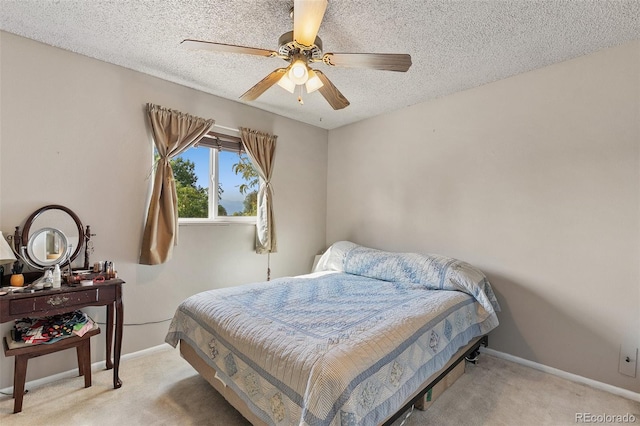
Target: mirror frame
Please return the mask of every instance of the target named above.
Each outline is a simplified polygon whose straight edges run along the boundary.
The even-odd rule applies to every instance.
[[[40,216],[43,213],[50,210],[61,210],[69,214],[76,224],[78,232],[78,243],[73,252],[65,261],[61,266],[63,266],[74,261],[78,256],[85,242],[85,234],[83,226],[78,216],[73,211],[66,207],[61,205],[52,204],[42,207],[31,214],[26,221],[22,231],[22,246],[28,248],[29,241],[30,237],[29,232],[34,220]],[[65,234],[65,238],[69,239]],[[51,265],[47,265],[43,267],[50,266]]]

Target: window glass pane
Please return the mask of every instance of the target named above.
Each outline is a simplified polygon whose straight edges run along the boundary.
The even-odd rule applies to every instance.
[[[209,199],[209,165],[210,149],[206,147],[192,147],[178,156],[173,158],[171,162],[175,178],[178,201],[178,216],[181,218],[205,218],[209,217],[208,213]]]
[[[193,147],[171,160],[176,186],[178,201],[178,212],[179,218],[209,218],[233,216],[256,216],[257,194],[259,183],[259,178],[246,154],[240,155],[236,152],[220,151],[207,147]],[[217,153],[217,184],[214,164]],[[217,206],[216,214],[208,209]],[[209,196],[217,198],[210,200]]]
[[[246,154],[240,155],[236,152],[222,151],[218,153],[218,171],[219,187],[221,190],[219,201],[218,216],[256,216],[256,202],[259,178]]]

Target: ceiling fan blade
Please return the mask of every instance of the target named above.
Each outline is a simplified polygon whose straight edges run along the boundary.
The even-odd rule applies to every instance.
[[[323,62],[329,65],[343,67],[362,68],[391,71],[406,72],[412,64],[411,57],[409,54],[387,54],[365,53],[326,53],[323,57]]]
[[[313,46],[327,6],[327,0],[294,0],[294,41],[305,46]]]
[[[285,68],[279,68],[272,72],[251,88],[242,95],[240,99],[244,101],[252,101],[256,99],[272,86],[277,83],[288,70],[290,67]]]
[[[255,55],[268,57],[277,56],[277,52],[265,49],[246,47],[242,46],[218,43],[190,39],[186,39],[181,42],[182,47],[192,50],[206,50],[223,53],[235,53]]]
[[[314,70],[316,74],[323,84],[318,90],[331,106],[335,110],[339,110],[346,107],[351,104],[344,96],[331,82],[322,72],[318,70]]]

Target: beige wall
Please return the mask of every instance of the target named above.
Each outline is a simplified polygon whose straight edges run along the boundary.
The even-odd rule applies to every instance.
[[[639,393],[640,380],[618,374],[618,348],[623,341],[640,347],[640,43],[634,42],[337,129],[329,132],[327,243],[343,239],[388,250],[434,252],[464,259],[484,269],[493,284],[503,309],[500,327],[489,336],[491,348]]]
[[[280,251],[270,257],[273,277],[304,273],[310,269],[313,256],[325,246],[327,131],[122,68],[5,33],[0,31],[0,130],[0,230],[9,235],[34,210],[46,204],[56,203],[68,206],[96,233],[93,260],[108,259],[114,261],[121,277],[126,281],[124,288],[125,323],[142,323],[170,319],[180,300],[199,291],[266,279],[267,257],[253,253],[254,227],[247,225],[180,226],[180,242],[172,261],[162,266],[144,266],[136,264],[146,207],[152,151],[145,121],[144,104],[151,102],[200,116],[214,118],[218,124],[234,128],[245,126],[279,135],[273,179],[275,211]],[[169,322],[125,327],[123,351],[127,353],[162,344]],[[75,355],[66,351],[30,361],[27,380],[31,380],[75,368]],[[0,388],[12,385],[13,358],[0,357]],[[104,359],[104,338],[93,339],[93,362]],[[95,308],[90,310],[97,320],[104,320],[104,309]],[[11,326],[5,323],[0,329],[3,336]]]

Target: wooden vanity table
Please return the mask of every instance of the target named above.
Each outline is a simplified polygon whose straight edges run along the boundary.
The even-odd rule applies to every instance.
[[[123,321],[122,286],[124,281],[120,279],[112,279],[88,286],[80,286],[72,287],[63,284],[60,288],[35,291],[36,292],[14,293],[0,296],[0,323],[6,322],[27,317],[41,317],[65,313],[91,306],[106,306],[106,369],[113,369],[113,385],[116,389],[121,387],[122,383],[119,377],[119,365],[122,345]],[[114,336],[114,317],[115,319],[115,339]],[[113,363],[112,360],[112,348],[113,350]]]
[[[0,323],[25,318],[38,318],[70,312],[91,306],[106,306],[106,369],[113,369],[113,386],[117,389],[123,385],[119,377],[119,366],[122,346],[123,320],[122,287],[123,279],[104,280],[104,274],[112,278],[111,271],[89,272],[90,236],[90,226],[85,229],[78,216],[66,206],[51,204],[37,209],[26,219],[21,232],[19,226],[15,227],[14,235],[6,237],[17,260],[12,269],[20,273],[24,264],[36,271],[52,270],[57,265],[60,269],[69,268],[84,247],[84,269],[67,277],[69,284],[38,291],[27,286],[0,296]],[[71,336],[48,345],[40,344],[17,347],[10,336],[4,339],[5,356],[15,356],[14,371],[14,412],[21,412],[28,359],[67,349],[76,348],[80,376],[85,375],[85,387],[91,386],[90,355],[90,337],[101,332],[98,326],[82,336]],[[25,282],[30,283],[43,276],[43,272],[28,272],[23,274]],[[75,278],[86,280],[91,285],[75,285]],[[8,275],[1,284],[6,287],[11,279]],[[99,277],[100,281],[92,280]]]

